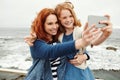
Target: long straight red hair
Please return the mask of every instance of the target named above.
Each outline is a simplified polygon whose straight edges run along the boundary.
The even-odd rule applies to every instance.
[[[45,26],[44,25],[47,17],[51,14],[55,15],[57,17],[57,16],[54,10],[49,8],[45,8],[43,9],[39,12],[37,16],[32,23],[31,27],[31,31],[37,35],[37,39],[41,39],[47,42],[51,41],[50,40],[45,30]],[[58,39],[59,33],[60,35],[60,31],[58,28],[58,32],[57,35],[53,36],[53,41],[57,41]],[[57,18],[57,19],[58,19],[59,18]]]

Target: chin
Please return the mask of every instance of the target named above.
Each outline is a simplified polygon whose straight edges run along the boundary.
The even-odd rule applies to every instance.
[[[58,33],[54,33],[51,35],[56,35]]]

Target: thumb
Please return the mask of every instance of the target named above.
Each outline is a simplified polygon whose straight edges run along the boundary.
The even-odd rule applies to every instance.
[[[88,27],[88,22],[87,22],[84,27],[84,32]]]

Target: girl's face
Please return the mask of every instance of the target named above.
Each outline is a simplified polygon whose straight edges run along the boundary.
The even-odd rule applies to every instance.
[[[59,27],[58,23],[58,19],[57,19],[56,15],[52,14],[50,14],[46,19],[44,26],[45,26],[45,30],[47,33],[49,37],[50,35],[50,37],[57,34],[58,29]]]
[[[74,24],[74,20],[73,16],[69,10],[65,9],[63,10],[62,10],[60,14],[60,18],[59,18],[62,25],[63,26],[66,28],[71,29],[72,28],[73,30]]]

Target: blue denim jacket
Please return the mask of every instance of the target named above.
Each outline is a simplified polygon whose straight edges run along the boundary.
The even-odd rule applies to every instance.
[[[58,80],[94,80],[94,77],[90,69],[88,68],[84,69],[86,70],[80,69],[69,63],[66,57],[61,57],[61,63],[58,67],[58,71],[57,69],[58,75]],[[26,77],[25,80],[53,80],[51,69],[49,60],[42,59],[38,59],[34,61],[34,63],[30,69],[29,72]]]
[[[59,80],[64,80],[63,78],[66,66],[66,61],[67,61],[65,57],[62,57],[63,56],[67,56],[65,55],[71,54],[76,51],[75,46],[74,47],[75,42],[73,41],[69,42],[65,44],[60,44],[52,46],[46,43],[45,41],[41,40],[36,40],[34,44],[34,46],[30,47],[31,55],[33,59],[33,64],[28,73],[25,79],[26,80],[53,80],[51,69],[50,63],[49,59],[52,58],[54,58],[61,57],[61,63],[58,67],[58,70],[57,71]]]
[[[26,80],[53,80],[51,69],[50,62],[49,60],[41,59],[36,59],[38,60],[34,60],[33,64],[28,73],[25,79]],[[66,67],[66,61],[67,61],[65,57],[61,57],[61,63],[58,67],[58,71],[57,69],[58,75],[58,80],[64,80],[65,71]]]
[[[81,70],[77,68],[71,64],[69,63],[67,58],[65,54],[72,53],[76,51],[73,46],[74,44],[74,42],[70,43],[72,44],[67,46],[65,44],[63,48],[62,46],[62,49],[54,49],[55,46],[53,47],[46,44],[42,41],[36,41],[33,47],[31,47],[31,54],[33,58],[33,64],[31,68],[30,68],[28,73],[25,79],[26,80],[53,80],[51,69],[50,62],[48,57],[52,56],[50,57],[52,58],[53,56],[53,58],[61,55],[61,56],[65,55],[64,57],[61,57],[61,63],[58,67],[57,71],[58,75],[58,80],[94,80],[91,75],[91,73],[89,69],[90,68],[84,69],[86,70]],[[46,51],[47,49],[50,49],[50,51]],[[48,54],[50,54],[46,56],[46,54],[44,53],[48,52],[46,53]],[[86,78],[86,75],[87,73],[87,76],[91,76]],[[57,47],[61,46],[62,45],[57,45]],[[43,56],[47,58],[42,58]],[[51,55],[52,54],[54,53],[54,55]],[[52,52],[52,53],[49,52],[53,51]],[[45,49],[44,51],[43,49],[44,49]],[[42,49],[43,51],[42,53]],[[65,47],[67,48],[64,48]],[[66,50],[63,50],[64,49]],[[89,74],[90,72],[90,75]]]
[[[92,72],[89,68],[88,66],[86,69],[81,69],[76,67],[68,62],[66,62],[66,66],[64,78],[63,80],[95,80],[95,79]]]

